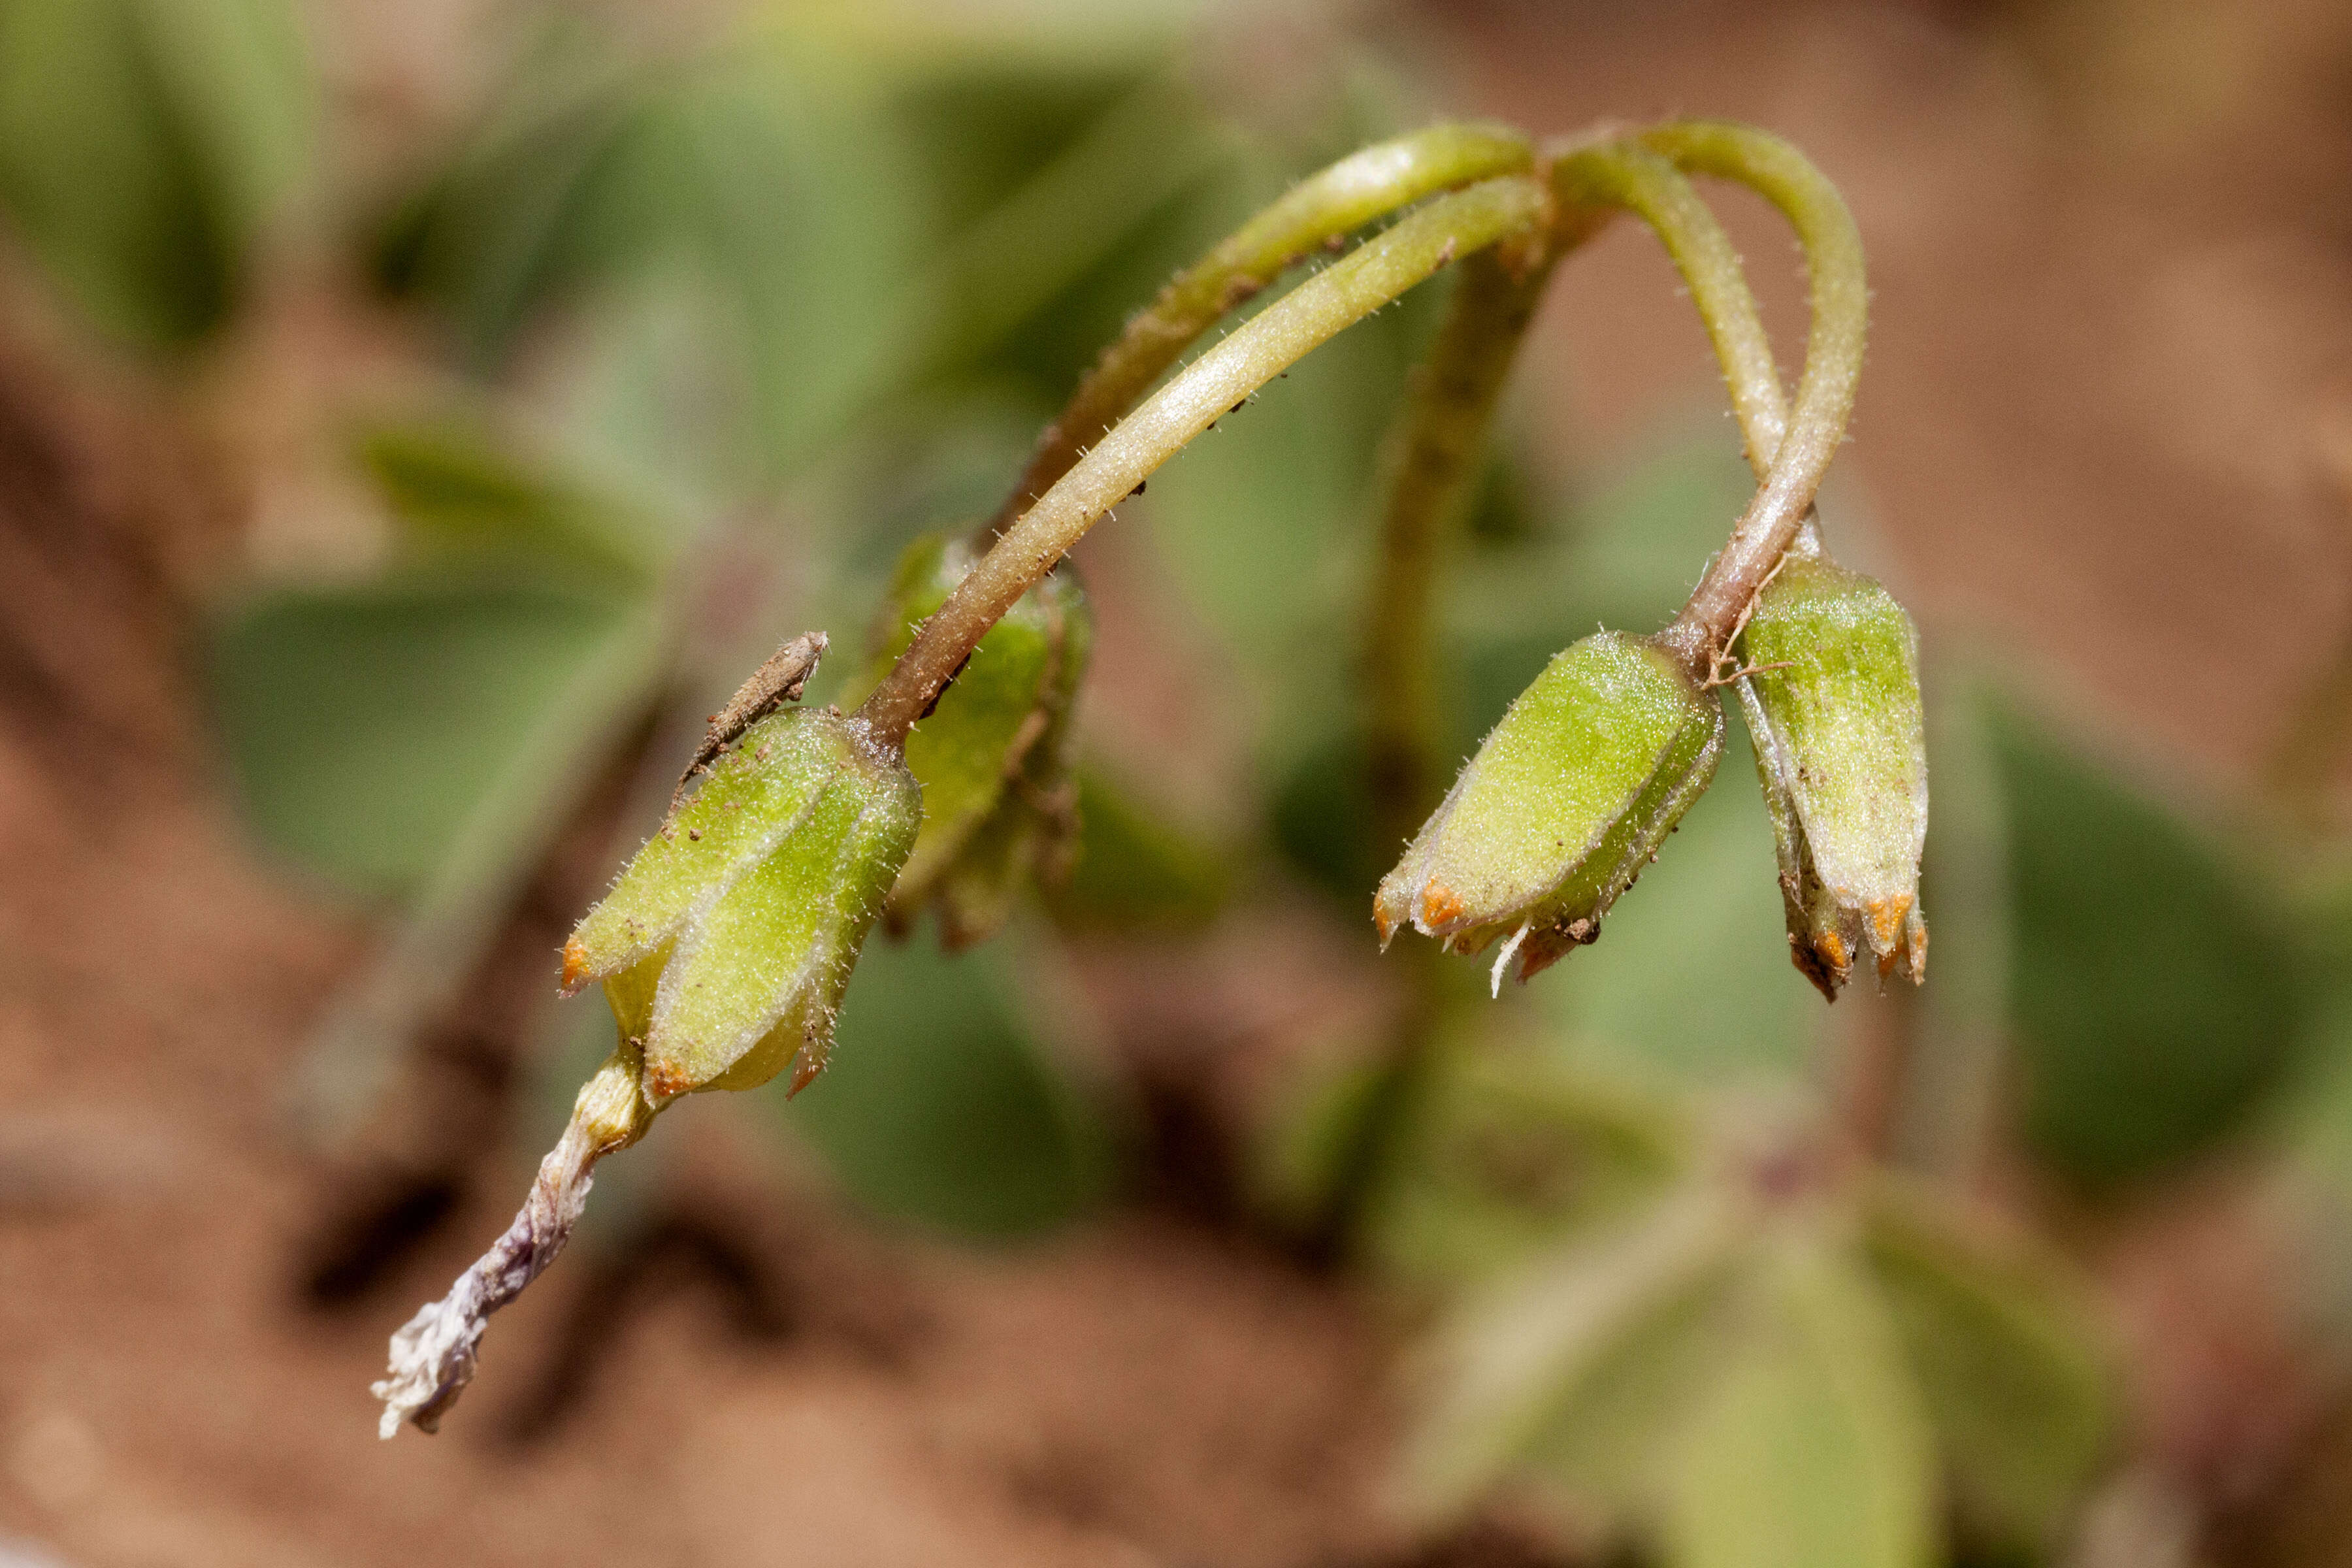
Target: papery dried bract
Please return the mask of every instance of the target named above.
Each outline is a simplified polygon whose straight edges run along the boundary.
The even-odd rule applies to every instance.
[[[602,978],[625,1037],[643,1041],[645,1098],[656,1107],[691,1089],[754,1088],[793,1063],[795,1090],[822,1069],[831,1047],[834,1018],[859,950],[915,840],[920,794],[904,765],[872,742],[860,721],[829,710],[779,713],[747,729],[584,919],[563,951],[566,986]]]
[[[981,641],[963,668],[907,739],[907,763],[923,790],[923,822],[886,915],[893,931],[904,931],[926,907],[937,910],[943,944],[952,950],[985,939],[1003,927],[1029,883],[1056,880],[1066,872],[1076,828],[1076,791],[1070,770],[1070,709],[1092,647],[1092,610],[1066,564],[1031,588]],[[934,536],[917,541],[902,557],[874,637],[870,677],[877,681],[908,646],[920,622],[941,605],[977,559],[967,543]]]
[[[1755,672],[1738,683],[1775,837],[1794,963],[1832,1000],[1864,951],[1873,955],[1882,977],[1900,971],[1917,983],[1923,976],[1927,934],[1917,893],[1929,799],[1916,631],[1908,616],[1882,585],[1820,556],[1791,554],[1759,596],[1744,634],[1744,656]]]
[[[1524,980],[1578,945],[1596,940],[1601,921],[1712,778],[1723,744],[1723,712],[1665,652],[1645,639],[1607,631],[1583,639],[1555,658],[1497,723],[1375,897],[1375,918],[1384,942],[1404,923],[1467,954],[1507,937]]]

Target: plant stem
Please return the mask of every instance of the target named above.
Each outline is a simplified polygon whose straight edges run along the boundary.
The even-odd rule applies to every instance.
[[[1299,183],[1175,278],[1149,308],[1132,318],[1082,382],[1059,416],[1042,432],[1024,473],[983,530],[983,539],[1003,535],[1019,515],[1047,491],[1208,326],[1313,252],[1367,223],[1444,190],[1529,169],[1533,155],[1528,138],[1512,128],[1483,124],[1441,125],[1360,150]]]
[[[1761,482],[1780,444],[1787,422],[1785,394],[1772,349],[1738,257],[1714,215],[1672,161],[1633,141],[1617,141],[1563,148],[1549,163],[1551,186],[1564,205],[1625,208],[1642,218],[1658,237],[1685,281],[1720,363],[1749,461]]]
[[[1549,165],[1554,189],[1563,201],[1621,205],[1639,215],[1659,237],[1685,282],[1722,367],[1748,458],[1759,484],[1766,481],[1787,426],[1785,384],[1740,261],[1725,231],[1688,181],[1671,161],[1635,142],[1621,141],[1556,152]],[[1820,548],[1810,507],[1797,540]]]
[[[1512,235],[1529,233],[1548,217],[1549,194],[1536,182],[1519,175],[1486,181],[1430,204],[1307,280],[1205,353],[1109,432],[1006,531],[918,633],[909,647],[858,710],[875,742],[896,749],[988,629],[1101,517],[1171,456],[1306,353],[1451,262]]]
[[[1694,670],[1711,670],[1754,595],[1803,524],[1824,471],[1841,442],[1851,413],[1866,337],[1867,291],[1860,236],[1842,198],[1827,179],[1790,144],[1763,132],[1719,122],[1682,121],[1641,134],[1639,141],[1682,168],[1748,184],[1778,207],[1796,230],[1811,276],[1811,317],[1805,363],[1789,426],[1762,486],[1676,619],[1659,638]]]

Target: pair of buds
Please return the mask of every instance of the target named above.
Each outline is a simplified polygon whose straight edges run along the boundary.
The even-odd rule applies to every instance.
[[[1047,575],[987,633],[932,716],[908,736],[901,760],[874,742],[862,721],[833,710],[784,709],[714,744],[699,790],[678,804],[564,947],[565,987],[603,980],[625,1041],[642,1053],[642,1095],[653,1109],[688,1090],[753,1088],[790,1067],[795,1093],[824,1068],[835,1016],[858,952],[877,918],[903,931],[926,908],[936,910],[948,946],[964,946],[1001,929],[1028,881],[1066,868],[1076,824],[1068,753],[1068,713],[1091,643],[1092,621],[1083,594],[1066,568]],[[926,537],[906,553],[876,625],[869,674],[877,679],[971,566],[964,543]]]
[[[1696,678],[1661,641],[1605,630],[1562,651],[1509,708],[1375,894],[1374,917],[1384,944],[1405,924],[1465,955],[1503,942],[1492,972],[1496,988],[1514,956],[1523,981],[1599,935],[1601,921],[1711,782],[1724,746],[1725,716],[1712,687],[1737,686],[1774,832],[1793,962],[1832,1001],[1866,951],[1881,973],[1922,978],[1927,938],[1917,890],[1928,800],[1916,634],[1909,617],[1882,585],[1813,553],[1792,552],[1756,599],[1738,646],[1748,665],[1727,678]]]

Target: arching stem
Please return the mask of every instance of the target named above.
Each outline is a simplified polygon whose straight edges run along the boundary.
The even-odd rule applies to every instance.
[[[1805,364],[1784,438],[1774,454],[1764,483],[1682,611],[1659,639],[1696,671],[1711,670],[1754,596],[1801,529],[1851,414],[1866,339],[1868,293],[1860,237],[1843,200],[1825,177],[1789,143],[1759,131],[1719,122],[1682,121],[1642,133],[1640,142],[1684,169],[1748,184],[1779,208],[1797,233],[1810,272],[1811,314]]]
[[[1150,307],[1134,316],[1081,383],[1059,416],[1043,431],[1023,474],[983,529],[986,538],[1001,535],[1112,427],[1150,384],[1213,322],[1265,288],[1286,269],[1367,224],[1443,191],[1529,169],[1534,153],[1526,135],[1507,126],[1443,124],[1362,149],[1300,182],[1171,280]]]
[[[1451,262],[1511,236],[1531,234],[1548,218],[1549,194],[1531,178],[1508,176],[1482,183],[1429,204],[1307,281],[1209,351],[1108,433],[1009,529],[918,633],[909,647],[863,705],[858,714],[877,743],[896,748],[992,624],[1100,518],[1169,458],[1306,353]]]

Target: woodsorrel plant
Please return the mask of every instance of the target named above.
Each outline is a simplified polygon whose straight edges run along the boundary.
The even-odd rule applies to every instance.
[[[434,1426],[472,1375],[484,1321],[551,1261],[581,1213],[596,1160],[641,1138],[660,1110],[683,1093],[757,1086],[791,1066],[795,1091],[822,1070],[848,977],[873,921],[937,907],[951,941],[992,931],[1024,878],[1050,872],[1070,821],[1066,719],[1092,633],[1082,595],[1057,567],[1082,534],[1171,457],[1314,348],[1449,266],[1462,273],[1451,310],[1404,410],[1364,647],[1372,788],[1385,829],[1412,844],[1373,900],[1382,942],[1405,925],[1467,954],[1499,941],[1523,979],[1597,935],[1605,916],[1715,773],[1727,685],[1746,704],[1776,833],[1796,963],[1832,998],[1860,951],[1917,980],[1925,949],[1916,889],[1927,796],[1910,625],[1883,590],[1832,564],[1811,521],[1814,494],[1844,432],[1863,353],[1866,298],[1859,237],[1835,189],[1787,143],[1745,126],[1690,121],[1538,147],[1506,127],[1441,126],[1361,151],[1302,183],[1180,275],[1105,353],[1039,443],[1005,503],[967,541],[919,543],[877,619],[870,689],[852,713],[787,709],[824,639],[790,644],[720,715],[668,818],[564,948],[564,985],[603,982],[621,1029],[617,1049],[589,1082],[516,1222],[487,1256],[394,1335],[382,1431]],[[1722,363],[1759,488],[1677,617],[1654,633],[1603,632],[1562,652],[1521,696],[1446,792],[1434,661],[1434,587],[1501,385],[1554,266],[1623,209],[1651,225],[1681,270]],[[1737,258],[1685,173],[1747,184],[1781,210],[1798,234],[1811,271],[1812,317],[1802,375],[1789,400]],[[1144,396],[1206,329],[1309,256],[1343,252]],[[1409,1008],[1403,1043],[1346,1167],[1374,1160],[1430,1014]],[[1349,250],[1358,228],[1397,218]]]

